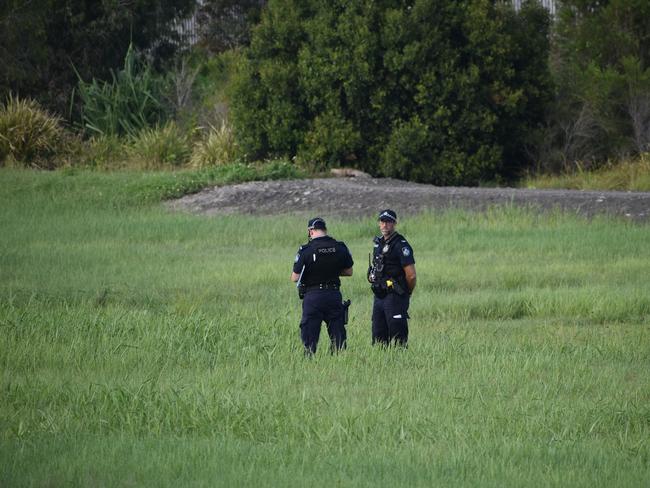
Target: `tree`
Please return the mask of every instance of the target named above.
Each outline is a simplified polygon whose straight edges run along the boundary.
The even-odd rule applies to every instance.
[[[441,184],[474,184],[483,179],[493,179],[496,174],[511,175],[521,166],[525,134],[541,124],[551,85],[546,63],[548,51],[548,15],[540,6],[530,5],[518,14],[509,6],[487,0],[460,2],[449,0],[389,0],[311,1],[271,0],[254,34],[233,93],[233,118],[237,135],[250,158],[276,154],[295,156],[319,168],[349,163],[373,173]]]
[[[555,157],[550,157],[549,166],[568,165],[577,160],[597,165],[609,159],[650,150],[650,22],[650,3],[644,0],[612,0],[605,2],[582,0],[564,0],[561,5],[553,48],[551,65],[557,84],[556,104],[551,114],[551,128],[550,143],[555,150]]]
[[[262,22],[255,28],[251,43],[233,81],[232,116],[239,144],[247,158],[255,159],[276,155],[295,155],[298,145],[304,137],[304,129],[302,125],[310,116],[302,99],[297,68],[297,57],[300,49],[306,41],[305,21],[313,15],[313,8],[309,2],[298,0],[272,0],[262,14]]]

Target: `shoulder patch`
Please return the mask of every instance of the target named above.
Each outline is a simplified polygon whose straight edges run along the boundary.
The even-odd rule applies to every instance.
[[[294,263],[298,262],[298,261],[300,257],[300,253],[297,253],[294,260]]]
[[[406,246],[402,248],[402,252],[403,256],[407,257],[410,256],[411,252],[409,248],[409,247]]]

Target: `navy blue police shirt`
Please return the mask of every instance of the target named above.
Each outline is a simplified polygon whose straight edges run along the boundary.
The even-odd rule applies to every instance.
[[[293,272],[300,274],[304,264],[305,270],[302,276],[302,283],[307,286],[323,284],[334,284],[340,286],[340,274],[343,269],[351,268],[353,265],[353,259],[346,245],[342,242],[336,240],[329,236],[321,236],[313,239],[308,243],[300,247],[294,261]]]
[[[410,265],[415,264],[413,249],[403,236],[398,233],[393,233],[387,241],[383,237],[376,237],[374,240],[373,257],[384,253],[384,276],[398,281],[406,289],[408,289],[405,276],[404,267]]]

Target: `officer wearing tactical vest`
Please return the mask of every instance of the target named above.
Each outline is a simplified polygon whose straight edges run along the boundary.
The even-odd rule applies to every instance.
[[[345,244],[327,235],[326,223],[322,218],[317,217],[309,220],[308,225],[309,242],[300,247],[295,258],[291,280],[298,283],[299,294],[302,299],[301,337],[307,356],[316,352],[322,322],[325,321],[331,344],[331,352],[335,352],[346,347],[345,310],[340,290],[340,276],[353,276],[353,259]]]
[[[408,339],[408,312],[410,297],[416,285],[415,261],[412,248],[403,236],[396,232],[397,216],[395,212],[389,208],[380,212],[378,217],[380,231],[382,235],[374,238],[374,247],[367,277],[375,296],[373,305],[372,322],[372,342],[389,346],[393,342],[406,347]]]

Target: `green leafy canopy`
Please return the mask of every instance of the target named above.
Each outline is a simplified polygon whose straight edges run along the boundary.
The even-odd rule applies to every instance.
[[[525,163],[525,147],[529,133],[541,125],[552,87],[547,66],[549,21],[548,13],[537,4],[527,4],[517,14],[511,6],[484,0],[466,2],[419,0],[413,2],[352,0],[330,2],[279,0],[270,1],[254,34],[234,85],[232,115],[239,144],[248,157],[257,158],[283,154],[318,169],[339,165],[353,165],[370,173],[441,184],[471,184],[500,175],[511,176]]]

